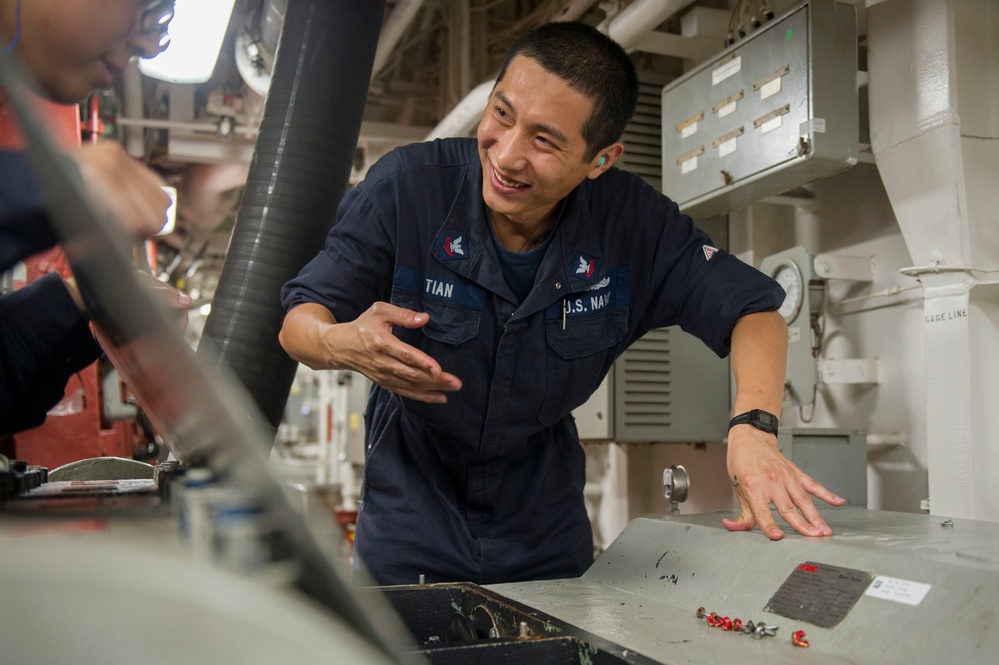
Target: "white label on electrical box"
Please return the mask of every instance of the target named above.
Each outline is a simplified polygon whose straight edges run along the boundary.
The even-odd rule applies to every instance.
[[[737,102],[733,101],[719,108],[717,112],[719,118],[723,118],[731,114],[736,111],[737,107]]]
[[[681,131],[681,138],[687,138],[697,133],[698,127],[698,122],[693,122],[684,127]]]
[[[740,72],[741,70],[741,56],[738,56],[712,71],[712,86],[716,85]]]
[[[696,155],[681,163],[681,173],[686,174],[692,171],[696,170],[698,163],[698,159]]]
[[[802,136],[806,136],[812,133],[826,133],[826,122],[824,118],[814,118],[800,124],[799,133]]]
[[[902,579],[884,576],[877,576],[865,592],[865,595],[908,605],[917,606],[921,603],[931,588],[931,585]]]
[[[789,344],[796,343],[801,341],[801,331],[800,326],[788,326],[788,338]]]
[[[738,148],[737,143],[737,137],[734,137],[719,144],[718,147],[719,157],[723,157],[735,152]]]
[[[760,99],[764,100],[776,94],[781,91],[781,84],[782,78],[778,76],[778,77],[765,84],[760,87]]]
[[[779,128],[782,124],[782,116],[779,115],[763,123],[760,127],[762,135]]]

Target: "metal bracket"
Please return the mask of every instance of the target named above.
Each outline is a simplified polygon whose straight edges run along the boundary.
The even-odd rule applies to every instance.
[[[873,282],[873,262],[872,257],[858,257],[829,254],[817,254],[813,260],[813,268],[817,276],[826,279],[835,279],[866,282]]]
[[[824,384],[880,384],[879,360],[875,358],[861,358],[857,359],[825,359],[818,362],[819,381]]]

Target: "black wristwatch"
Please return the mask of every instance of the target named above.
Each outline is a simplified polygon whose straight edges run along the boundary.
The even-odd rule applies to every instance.
[[[743,424],[749,424],[765,432],[777,435],[779,423],[778,418],[774,415],[768,412],[758,409],[754,409],[736,416],[729,422],[729,429],[736,425]]]

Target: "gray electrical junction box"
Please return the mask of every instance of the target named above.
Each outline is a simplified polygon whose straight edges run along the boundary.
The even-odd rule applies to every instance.
[[[699,219],[721,214],[761,199],[781,193],[857,164],[859,148],[858,70],[856,12],[854,5],[831,0],[810,0],[800,4],[663,89],[663,189],[686,213]]]

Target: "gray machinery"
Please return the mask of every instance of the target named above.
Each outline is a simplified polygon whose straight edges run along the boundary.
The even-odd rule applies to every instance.
[[[856,11],[854,5],[830,0],[805,1],[663,89],[663,189],[688,214],[700,219],[715,216],[856,165],[859,153]]]
[[[635,520],[580,579],[492,586],[492,591],[616,643],[630,653],[637,652],[659,663],[994,663],[999,641],[993,618],[999,591],[999,525],[967,520],[946,520],[932,516],[889,513],[850,507],[822,511],[835,535],[815,540],[791,534],[776,544],[759,532],[728,533],[714,515]],[[765,635],[729,630],[696,616],[702,606],[705,612],[773,628]],[[794,646],[793,638],[799,630],[809,647]]]

